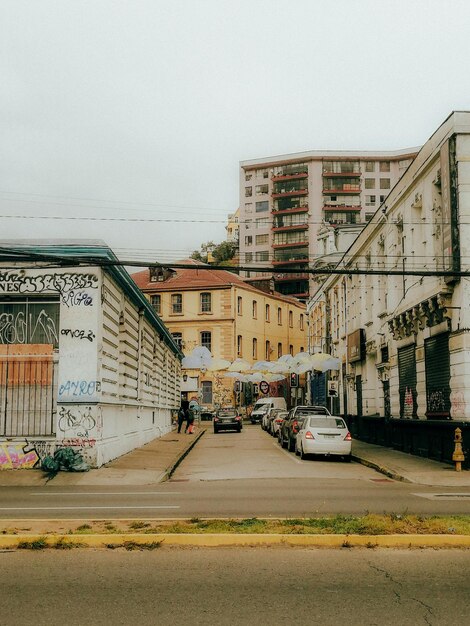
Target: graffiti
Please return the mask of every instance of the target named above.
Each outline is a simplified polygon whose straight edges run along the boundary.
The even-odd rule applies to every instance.
[[[70,381],[70,380],[63,384],[59,386],[59,396],[70,395],[75,397],[86,396],[93,396],[96,392],[100,392],[101,388],[101,383],[98,381],[90,381],[82,380]]]
[[[57,447],[56,442],[54,442],[43,440],[27,440],[30,448],[36,452],[40,460],[49,455],[52,457]]]
[[[54,319],[49,316],[43,308],[37,316],[32,313],[26,315],[23,310],[15,314],[11,313],[4,313],[0,314],[0,344],[24,344],[45,343],[57,345],[58,341],[58,336]]]
[[[30,444],[25,440],[21,442],[12,442],[0,443],[0,469],[31,469],[35,467],[40,460],[38,453],[34,448],[30,449]]]
[[[86,407],[83,410],[79,408],[69,409],[62,407],[60,408],[59,415],[58,427],[61,432],[73,431],[74,438],[76,437],[88,439],[89,433],[96,425],[96,421],[91,412],[91,407]]]
[[[78,447],[82,448],[93,447],[96,445],[96,439],[91,438],[75,437],[72,438],[64,439],[63,438],[62,445],[66,447]]]
[[[450,400],[452,404],[452,415],[455,419],[456,416],[464,416],[465,414],[467,405],[465,401],[464,395],[462,391],[453,391],[450,396]]]
[[[73,338],[84,339],[88,339],[91,343],[95,339],[95,335],[92,330],[87,330],[89,331],[74,329],[76,330],[70,329],[61,329],[61,335],[65,336],[69,336]]]
[[[91,306],[93,302],[93,298],[88,293],[82,292],[70,292],[62,295],[62,301],[67,307],[74,306],[81,306],[79,305],[87,306]]]
[[[428,413],[442,413],[447,411],[448,409],[446,401],[443,390],[440,389],[429,392],[427,397],[428,407]]]
[[[75,306],[79,305],[90,306],[93,300],[91,296],[83,291],[85,289],[98,289],[98,277],[93,274],[84,274],[60,273],[36,275],[32,276],[27,275],[25,270],[16,271],[10,270],[8,271],[0,271],[0,293],[17,294],[27,294],[47,292],[58,293],[61,297],[62,302],[67,306]]]

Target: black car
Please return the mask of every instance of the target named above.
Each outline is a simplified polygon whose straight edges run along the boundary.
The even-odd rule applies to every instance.
[[[243,424],[242,419],[238,412],[235,408],[225,408],[223,409],[219,409],[213,419],[214,433],[218,433],[222,430],[234,430],[238,432],[241,432]]]

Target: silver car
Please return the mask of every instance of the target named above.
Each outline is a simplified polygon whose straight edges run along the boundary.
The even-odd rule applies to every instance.
[[[345,461],[351,461],[351,436],[344,420],[340,417],[328,415],[314,415],[305,418],[301,427],[296,436],[295,451],[297,455],[304,459],[311,455],[341,456]]]

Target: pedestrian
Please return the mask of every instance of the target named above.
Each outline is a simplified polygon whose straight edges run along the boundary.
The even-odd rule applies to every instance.
[[[188,419],[187,418],[189,410],[189,403],[187,400],[183,400],[182,399],[180,408],[178,412],[178,433],[181,433],[181,429],[184,421]]]
[[[187,413],[187,419],[186,424],[185,433],[192,434],[194,433],[194,420],[195,418],[193,409],[189,406]]]

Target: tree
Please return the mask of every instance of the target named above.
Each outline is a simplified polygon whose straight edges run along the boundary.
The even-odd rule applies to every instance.
[[[191,258],[206,263],[208,262],[208,255],[211,254],[211,262],[218,264],[225,264],[233,258],[237,249],[237,245],[231,242],[225,241],[217,245],[214,242],[210,241],[201,245],[200,250],[196,250],[191,254]]]

